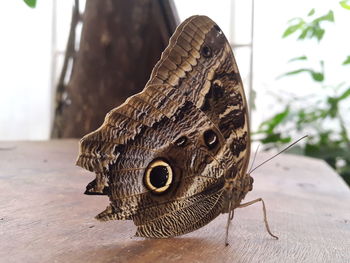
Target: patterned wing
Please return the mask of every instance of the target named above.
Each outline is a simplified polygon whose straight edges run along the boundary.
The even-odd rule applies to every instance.
[[[166,237],[178,235],[193,231],[208,223],[225,210],[227,206],[227,178],[234,178],[239,181],[246,172],[249,156],[249,132],[247,106],[240,76],[229,44],[219,27],[210,18],[203,16],[193,16],[184,21],[177,29],[153,71],[150,79],[142,92],[131,97],[122,105],[108,113],[102,126],[97,130],[85,136],[80,142],[80,153],[77,161],[78,165],[96,173],[96,179],[87,186],[86,194],[108,194],[111,204],[96,217],[101,220],[120,219],[132,219],[138,227],[137,235],[148,237]]]

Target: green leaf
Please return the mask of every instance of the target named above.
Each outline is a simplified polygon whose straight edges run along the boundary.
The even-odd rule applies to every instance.
[[[318,144],[321,145],[328,145],[326,144],[330,143],[330,137],[329,137],[331,133],[330,131],[326,131],[319,133],[319,140]]]
[[[296,126],[298,130],[302,130],[302,127],[305,126],[309,126],[310,123],[314,123],[319,120],[325,119],[328,115],[329,113],[328,109],[326,110],[322,109],[318,109],[311,106],[305,106],[307,107],[298,111],[297,110],[296,121]]]
[[[307,15],[307,16],[311,16],[315,14],[315,9],[313,9],[315,8],[311,9]]]
[[[288,62],[298,61],[303,60],[307,60],[307,58],[304,54],[304,56],[301,56],[290,59]]]
[[[350,86],[338,99],[339,101],[342,100],[343,100],[350,96]]]
[[[272,134],[275,127],[281,123],[285,120],[289,113],[289,106],[287,106],[284,111],[277,114],[268,120],[260,124],[259,131],[261,133],[265,133]]]
[[[324,74],[321,72],[317,72],[311,69],[307,69],[303,68],[304,69],[300,69],[288,72],[278,77],[279,78],[287,76],[299,74],[304,72],[308,72],[311,76],[314,81],[320,82],[324,81]]]
[[[329,106],[329,108],[327,112],[327,116],[328,114],[331,118],[335,118],[338,116],[339,108],[339,102],[349,97],[350,95],[350,87],[342,93],[339,97],[329,97],[327,98],[327,102]]]
[[[34,8],[36,7],[36,0],[23,0],[29,7]]]
[[[332,10],[329,10],[327,14],[320,16],[308,23],[307,23],[301,18],[295,18],[289,21],[290,26],[285,30],[282,37],[284,38],[298,31],[300,31],[300,33],[298,37],[298,39],[302,40],[306,38],[310,39],[315,38],[319,41],[324,37],[325,31],[320,25],[322,21],[334,22],[334,14]],[[315,14],[315,9],[313,9],[309,11],[308,16],[311,16]]]
[[[337,116],[338,110],[338,104],[339,100],[337,98],[329,97],[328,96],[327,103],[328,103],[330,107],[328,113],[331,118],[335,118]]]
[[[334,21],[334,12],[331,10],[329,10],[329,12],[327,14],[320,17],[319,17],[313,21],[313,23],[317,23],[323,21],[335,22]]]
[[[350,57],[349,55],[343,63],[343,65],[350,64]]]
[[[300,19],[299,23],[298,23],[294,25],[289,26],[285,31],[286,32],[284,32],[282,37],[284,38],[292,34],[297,31],[297,30],[302,28],[305,23],[304,21]]]
[[[260,140],[262,144],[275,143],[287,143],[291,141],[291,137],[287,137],[283,138],[280,133],[275,133],[277,134],[269,134],[264,138]]]
[[[345,9],[350,10],[350,1],[348,0],[344,0],[339,2],[341,6]]]
[[[325,30],[319,27],[315,27],[312,33],[311,37],[315,36],[319,42],[323,37],[325,32]]]
[[[280,76],[281,77],[285,76],[294,75],[304,72],[308,72],[311,70],[307,69],[299,69],[297,70],[288,72]]]
[[[334,13],[331,9],[328,14],[324,17],[326,21],[327,20],[331,22],[334,22],[335,21],[334,17]]]
[[[305,39],[309,32],[310,31],[312,31],[312,27],[307,26],[307,27],[304,28],[298,38],[300,40]]]
[[[318,82],[322,82],[324,79],[324,74],[319,72],[311,71],[310,72],[310,73],[313,79]]]

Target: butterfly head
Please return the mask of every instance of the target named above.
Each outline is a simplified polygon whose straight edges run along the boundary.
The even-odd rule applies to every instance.
[[[253,178],[249,173],[246,173],[245,178],[244,176],[243,192],[247,193],[248,192],[252,190],[253,188],[254,179]]]

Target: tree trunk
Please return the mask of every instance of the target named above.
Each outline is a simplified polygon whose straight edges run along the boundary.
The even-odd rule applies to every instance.
[[[82,37],[70,80],[64,90],[57,93],[55,118],[53,128],[53,137],[80,137],[99,127],[102,123],[107,112],[124,102],[127,97],[142,90],[148,79],[152,69],[166,46],[171,35],[174,31],[178,21],[171,2],[160,0],[134,0],[130,1],[120,0],[107,0],[103,1],[93,0],[87,0],[83,21]]]

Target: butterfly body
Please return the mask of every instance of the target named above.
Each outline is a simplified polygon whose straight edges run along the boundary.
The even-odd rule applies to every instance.
[[[243,198],[252,188],[253,180],[247,173],[250,151],[249,125],[247,105],[239,72],[229,44],[219,27],[210,18],[203,16],[193,16],[184,21],[176,30],[161,58],[153,70],[150,78],[143,91],[129,98],[125,103],[108,113],[102,126],[97,130],[85,136],[80,143],[80,153],[77,161],[78,165],[96,173],[96,179],[87,186],[86,194],[108,194],[111,204],[96,218],[100,220],[133,220],[137,228],[137,236],[160,238],[184,234],[200,228],[222,213],[227,213],[239,206]]]

